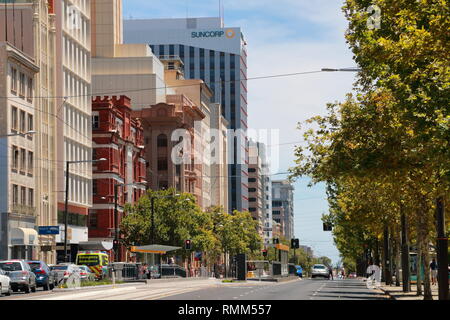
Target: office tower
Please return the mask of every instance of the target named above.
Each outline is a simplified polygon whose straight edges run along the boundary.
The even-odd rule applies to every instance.
[[[277,223],[281,224],[282,232],[283,237],[289,240],[294,237],[294,195],[293,197],[294,187],[290,182],[286,180],[273,180],[272,183],[272,210],[273,220]]]
[[[74,162],[85,161],[81,163],[74,163],[69,165],[68,219],[68,238],[70,261],[74,261],[79,247],[79,243],[88,241],[87,215],[92,205],[92,163],[88,162],[92,160],[91,87],[91,43],[90,0],[63,0],[54,2],[54,10],[56,17],[56,34],[57,92],[52,96],[65,97],[57,99],[57,108],[56,112],[62,121],[58,121],[57,132],[57,144],[59,165],[57,173],[58,177],[58,187],[55,191],[63,190],[66,192],[58,192],[58,221],[63,231],[65,218],[65,197],[67,191],[65,187],[66,167],[67,162]],[[57,252],[59,261],[64,261],[64,232],[55,238],[58,243]]]

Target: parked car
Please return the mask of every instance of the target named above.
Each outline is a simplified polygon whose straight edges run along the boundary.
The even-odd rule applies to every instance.
[[[315,264],[312,268],[312,272],[311,274],[312,278],[321,277],[329,279],[330,275],[329,274],[329,270],[325,265],[321,264]]]
[[[303,270],[301,266],[298,265],[294,267],[296,267],[296,273],[301,279],[303,276]]]
[[[87,266],[77,266],[80,270],[80,277],[81,281],[95,281],[96,279],[96,278],[95,274],[91,272],[90,268]]]
[[[0,270],[0,296],[4,294],[7,296],[10,296],[12,291],[10,278],[6,275],[6,272],[1,269]]]
[[[56,272],[55,273],[58,285],[63,284],[66,282],[69,277],[75,274],[81,274],[80,270],[76,265],[72,264],[60,264],[52,267],[52,271]]]
[[[31,269],[36,276],[36,281],[37,287],[43,287],[44,291],[53,290],[56,285],[57,287],[57,278],[55,272],[51,270],[50,269],[45,262],[39,261],[28,261],[26,262],[30,265]]]
[[[26,293],[32,292],[36,292],[36,288],[37,286],[36,281],[36,277],[28,264],[25,260],[10,260],[6,261],[0,261],[0,269],[4,270],[11,281],[11,287],[14,293],[20,290]]]

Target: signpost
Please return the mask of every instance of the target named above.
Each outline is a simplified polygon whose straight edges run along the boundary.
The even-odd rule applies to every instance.
[[[59,226],[39,226],[38,229],[39,229],[38,232],[39,235],[59,235],[60,233]]]

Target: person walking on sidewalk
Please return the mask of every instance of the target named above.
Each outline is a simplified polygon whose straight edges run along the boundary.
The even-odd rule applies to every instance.
[[[327,268],[329,269],[329,280],[334,280],[333,277],[333,271],[331,267]]]
[[[433,258],[432,262],[430,263],[430,267],[431,275],[432,285],[436,285],[437,283],[437,272],[438,272],[437,268],[437,264],[435,259]]]

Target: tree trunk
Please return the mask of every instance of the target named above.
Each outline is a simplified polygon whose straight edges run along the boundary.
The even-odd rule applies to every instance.
[[[420,246],[421,245],[418,245],[417,250],[418,251],[417,254],[417,295],[420,296],[422,295],[422,281],[421,277],[422,255],[422,250]],[[421,240],[418,240],[418,244],[420,241]]]
[[[425,250],[423,250],[424,271],[424,300],[433,300],[430,279],[430,267],[429,269],[430,261],[428,246],[428,242]]]

